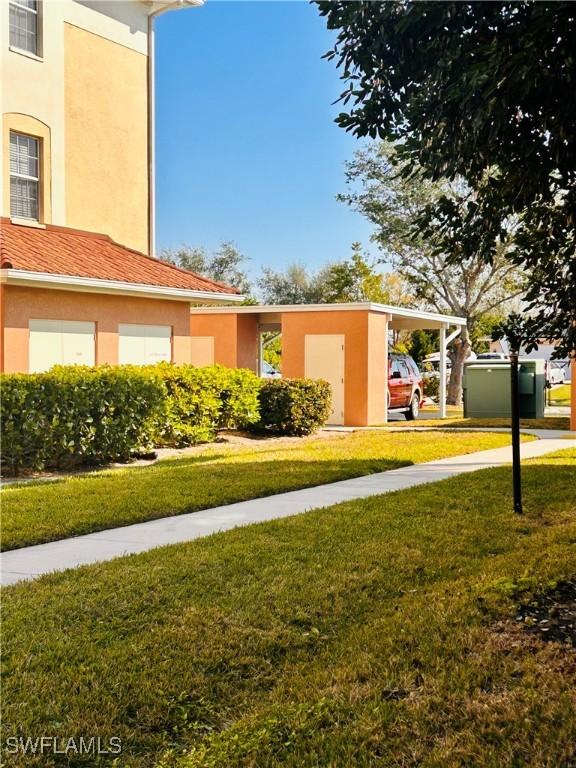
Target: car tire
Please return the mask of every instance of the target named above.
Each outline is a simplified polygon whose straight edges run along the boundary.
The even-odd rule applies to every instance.
[[[420,397],[418,392],[415,392],[410,403],[409,409],[405,413],[406,420],[415,420],[418,418],[420,409]]]

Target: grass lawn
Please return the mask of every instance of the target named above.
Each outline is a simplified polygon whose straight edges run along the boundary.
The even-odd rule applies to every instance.
[[[265,767],[502,768],[569,768],[576,759],[576,663],[574,651],[523,632],[515,618],[515,603],[538,589],[576,574],[576,451],[572,449],[524,465],[525,516],[512,514],[509,468],[492,469],[429,485],[266,523],[10,587],[4,591],[4,718],[6,734],[120,737],[124,748],[117,768]],[[27,757],[25,765],[113,765],[110,758],[56,762]],[[23,765],[22,759],[5,754],[6,766]]]
[[[452,417],[450,416],[445,419],[423,418],[419,420],[410,422],[394,421],[389,422],[384,426],[393,427],[401,426],[420,427],[432,427],[459,428],[492,428],[501,427],[510,428],[510,418],[474,418]],[[570,421],[569,417],[547,417],[540,419],[521,419],[521,427],[527,429],[538,429],[569,430],[570,426]]]
[[[253,448],[228,449],[200,448],[193,456],[159,462],[153,466],[130,468],[65,479],[56,482],[7,487],[2,493],[2,548],[6,550],[127,524],[214,507],[220,505],[387,470],[411,464],[504,445],[510,440],[507,435],[470,433],[456,436],[452,433],[390,435],[378,431],[347,434],[329,439],[316,439],[281,444],[265,443]]]
[[[550,391],[550,404],[556,406],[569,406],[571,402],[571,384],[564,384],[555,388]]]

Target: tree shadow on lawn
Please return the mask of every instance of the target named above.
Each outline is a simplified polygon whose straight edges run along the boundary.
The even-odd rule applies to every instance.
[[[176,742],[178,751],[209,742],[245,733],[253,765],[273,764],[258,735],[270,717],[282,732],[293,734],[292,702],[297,701],[308,711],[319,701],[346,702],[341,716],[322,722],[322,747],[342,734],[342,716],[351,725],[346,738],[357,738],[357,754],[366,754],[373,765],[405,755],[408,765],[416,743],[425,756],[435,736],[440,705],[443,734],[459,738],[458,748],[478,732],[475,750],[494,750],[496,763],[507,764],[511,743],[525,738],[524,721],[554,745],[563,711],[542,708],[570,686],[564,671],[554,672],[535,646],[493,645],[491,630],[495,616],[515,617],[513,601],[498,602],[492,615],[479,600],[488,588],[528,576],[541,586],[567,575],[571,533],[554,532],[575,510],[568,494],[574,485],[574,466],[525,466],[526,515],[522,522],[512,513],[510,468],[499,468],[397,493],[226,533],[12,587],[5,596],[10,601],[6,680],[9,730],[41,735],[48,719],[55,734],[112,733],[123,739],[123,764],[142,768]],[[308,724],[299,737],[301,754],[313,754],[315,726]],[[386,702],[386,721],[382,721],[382,700],[392,692],[409,689],[414,695]],[[273,758],[291,765],[294,735]],[[493,712],[512,728],[494,730]],[[498,694],[497,707],[486,705],[486,692]],[[472,712],[472,730],[468,730],[461,712]],[[479,697],[482,707],[469,710],[472,697]],[[233,759],[212,764],[241,765],[245,762]],[[560,752],[552,752],[553,764],[562,765]],[[542,677],[531,680],[537,663]]]
[[[112,472],[71,478],[55,483],[44,483],[14,488],[3,493],[2,526],[2,547],[3,551],[151,520],[183,514],[371,474],[411,465],[411,461],[386,458],[342,459],[329,461],[271,460],[214,463],[206,472],[206,457],[188,457],[175,462],[167,461],[148,467],[138,467],[125,472]]]
[[[151,471],[172,462],[184,462],[188,465],[199,464],[220,460],[235,455],[230,451],[225,452],[182,457],[177,455],[164,457],[161,456],[146,463],[141,464],[135,463],[139,460],[133,458],[125,462],[118,462],[107,464],[89,464],[79,465],[76,469],[63,471],[55,470],[42,476],[34,477],[2,477],[3,489],[20,489],[26,487],[35,487],[55,484],[72,480],[96,480],[116,473],[121,474],[127,470],[136,472],[144,470]],[[205,446],[197,446],[201,449]]]

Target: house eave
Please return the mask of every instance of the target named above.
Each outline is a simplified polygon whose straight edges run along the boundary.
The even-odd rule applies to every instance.
[[[258,314],[264,316],[268,314],[300,313],[307,312],[354,311],[365,311],[378,314],[387,314],[390,322],[406,320],[416,322],[421,321],[431,323],[431,327],[465,326],[467,322],[465,317],[447,315],[442,313],[407,308],[370,302],[352,302],[348,303],[320,304],[274,305],[254,305],[239,307],[222,308],[223,313],[235,313]],[[202,309],[191,308],[191,313],[203,313]],[[218,312],[218,308],[211,308],[210,312]]]
[[[0,282],[5,284],[50,289],[154,298],[177,301],[211,303],[219,305],[226,304],[238,304],[244,300],[244,296],[239,294],[232,294],[170,287],[84,277],[34,272],[9,268],[0,270]]]

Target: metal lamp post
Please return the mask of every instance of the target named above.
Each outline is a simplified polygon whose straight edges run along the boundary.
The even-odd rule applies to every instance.
[[[519,354],[517,349],[510,351],[511,377],[511,422],[512,444],[513,478],[514,513],[523,514],[522,503],[521,474],[520,443],[520,418],[519,395]]]

